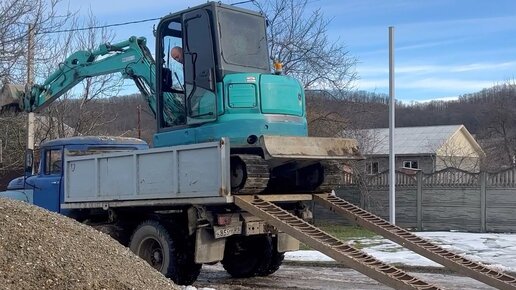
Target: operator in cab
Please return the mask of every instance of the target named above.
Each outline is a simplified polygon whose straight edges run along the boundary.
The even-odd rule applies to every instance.
[[[173,59],[178,62],[182,64],[184,64],[183,55],[183,51],[181,47],[177,46],[176,46],[172,48],[170,54]]]

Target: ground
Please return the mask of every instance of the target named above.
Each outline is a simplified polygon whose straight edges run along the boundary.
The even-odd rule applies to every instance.
[[[232,279],[219,264],[212,266],[204,266],[198,281],[194,285],[199,288],[208,287],[220,290],[233,289],[392,289],[361,274],[354,270],[337,265],[332,259],[316,251],[306,250],[288,253],[284,265],[274,274],[268,277],[260,277],[245,279]],[[397,265],[417,277],[433,283],[446,289],[495,289],[472,279],[457,275],[431,261],[378,236],[367,236],[365,237],[351,237],[351,243],[387,263]],[[516,271],[516,234],[496,234],[449,232],[424,232],[416,234],[457,253],[466,255],[469,259],[481,262],[498,270],[511,272],[513,276]]]
[[[243,279],[233,279],[226,273],[220,264],[204,267],[198,280],[194,285],[199,289],[206,287],[223,290],[277,289],[325,289],[329,290],[352,289],[356,290],[377,289],[392,289],[373,280],[351,269],[332,266],[331,267],[283,265],[279,271],[272,275],[267,277],[259,277]],[[458,276],[447,273],[433,273],[409,272],[413,275],[426,281],[431,281],[437,285],[447,289],[472,289],[476,290],[485,289],[494,289],[494,288],[467,277]]]

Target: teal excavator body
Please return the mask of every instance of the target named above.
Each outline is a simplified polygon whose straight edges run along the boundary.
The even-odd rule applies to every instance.
[[[229,138],[231,147],[232,188],[234,192],[253,193],[286,187],[290,191],[311,191],[322,189],[327,175],[338,175],[338,168],[333,161],[360,158],[356,141],[338,138],[320,138],[308,137],[305,95],[301,83],[292,77],[271,73],[266,32],[266,18],[260,13],[220,3],[210,2],[202,5],[163,17],[155,30],[156,47],[154,58],[147,47],[145,38],[132,37],[125,41],[115,44],[104,44],[94,51],[79,51],[69,56],[43,84],[33,86],[29,92],[22,94],[19,104],[22,110],[38,112],[85,78],[120,72],[124,77],[133,79],[157,119],[157,130],[153,140],[153,147],[161,147],[199,143]],[[170,54],[174,49],[180,52],[178,57]]]

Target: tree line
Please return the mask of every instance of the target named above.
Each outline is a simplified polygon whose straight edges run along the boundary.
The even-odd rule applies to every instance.
[[[516,165],[516,83],[513,79],[497,85],[475,92],[462,95],[456,100],[450,101],[434,101],[423,103],[396,103],[396,127],[451,125],[463,124],[479,143],[487,155],[482,165],[489,170],[497,170]],[[321,92],[307,92],[309,105],[308,110],[313,110],[309,116],[311,133],[315,135],[330,135],[343,130],[351,130],[388,127],[388,99],[386,95],[369,92],[354,91],[338,96]],[[329,126],[329,122],[334,126]]]

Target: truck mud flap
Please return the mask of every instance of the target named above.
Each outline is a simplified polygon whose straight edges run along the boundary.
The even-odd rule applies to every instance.
[[[258,196],[248,196],[234,196],[235,204],[244,210],[256,216],[261,218],[278,229],[288,234],[311,247],[356,270],[380,282],[396,289],[440,289],[440,288],[419,279],[393,266],[388,265],[334,237],[286,211],[272,203],[263,199]]]
[[[314,201],[337,214],[343,216],[365,228],[374,232],[414,252],[446,267],[457,272],[499,289],[516,289],[516,278],[510,275],[486,267],[479,263],[470,260],[443,248],[404,229],[392,224],[381,218],[354,205],[338,197],[326,194],[314,195]]]

